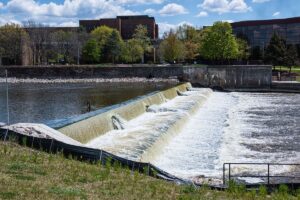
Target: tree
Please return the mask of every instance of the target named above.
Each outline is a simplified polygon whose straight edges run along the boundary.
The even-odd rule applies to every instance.
[[[102,61],[105,62],[109,56],[108,51],[107,53],[106,48],[108,41],[108,40],[112,33],[114,29],[111,28],[106,26],[100,26],[91,32],[91,37],[97,41],[99,50],[99,55]]]
[[[23,23],[23,26],[28,34],[30,39],[29,45],[32,52],[32,64],[35,65],[40,65],[46,63],[47,63],[49,55],[50,56],[55,56],[50,52],[54,52],[49,48],[50,38],[50,28],[40,23],[35,22],[35,21],[30,20],[28,21]]]
[[[21,64],[21,58],[25,50],[29,39],[27,34],[19,25],[15,24],[7,24],[1,27],[0,28],[0,55],[1,61],[3,57],[4,58],[8,59],[8,63],[17,64]]]
[[[201,37],[201,31],[193,27],[186,24],[184,24],[178,28],[176,32],[178,39],[182,41],[184,44],[186,52],[185,53],[185,60],[189,62],[191,62],[195,60],[198,55],[199,57],[199,52]]]
[[[183,59],[184,59],[185,53],[185,48],[183,42],[178,39],[176,33],[175,33],[171,30],[170,32],[165,34],[164,39],[160,45],[160,50],[165,61],[169,62],[170,63],[174,63],[176,60],[177,62],[179,61]]]
[[[247,41],[240,38],[238,38],[236,39],[238,46],[238,59],[242,60],[246,60],[248,59],[250,55],[249,48]]]
[[[144,49],[143,48],[140,44],[136,39],[129,39],[125,44],[125,48],[123,48],[123,58],[126,62],[133,63],[134,63],[140,60],[144,53]]]
[[[90,36],[86,31],[85,28],[81,27],[79,27],[78,31],[76,33],[77,41],[76,39],[75,49],[74,47],[75,51],[76,52],[72,52],[74,53],[72,54],[77,56],[73,56],[77,58],[77,65],[81,64],[80,63],[81,57],[81,53],[83,48],[87,42],[88,40],[89,42]]]
[[[82,58],[84,62],[84,63],[91,64],[95,64],[99,62],[100,58],[100,49],[99,49],[97,41],[94,39],[89,39],[87,43],[85,45],[82,50]]]
[[[253,60],[262,60],[263,56],[261,51],[260,46],[256,46],[251,49],[250,59]]]
[[[285,59],[285,64],[288,68],[289,66],[289,73],[291,73],[291,71],[292,67],[296,65],[297,63],[298,55],[297,50],[295,46],[296,45],[288,45],[287,47]]]
[[[76,32],[59,30],[60,31],[58,31],[51,33],[50,37],[51,39],[51,46],[53,46],[55,51],[56,53],[57,51],[57,59],[64,59],[62,60],[66,63],[70,63],[74,62],[74,58],[76,58],[76,54],[73,52],[77,52],[77,36]]]
[[[286,41],[280,36],[276,33],[274,33],[271,39],[269,44],[266,49],[265,54],[265,62],[272,64],[274,66],[280,66],[284,65],[286,57],[287,50],[286,45]]]
[[[141,56],[142,63],[144,63],[144,57],[145,53],[150,51],[151,47],[151,41],[149,35],[148,37],[148,32],[147,27],[142,25],[138,25],[135,30],[134,34],[133,35],[133,39],[135,39],[135,43],[136,42],[141,46],[143,50],[143,54]]]
[[[109,37],[108,36],[107,42],[105,46],[105,50],[108,54],[109,59],[114,63],[117,61],[118,61],[122,54],[122,50],[124,45],[123,41],[118,31],[114,29]]]
[[[238,58],[238,45],[234,36],[232,33],[232,28],[230,24],[226,22],[217,22],[211,27],[209,27],[203,30],[203,36],[201,40],[200,54],[206,59],[214,61],[218,61],[222,62],[227,61]]]

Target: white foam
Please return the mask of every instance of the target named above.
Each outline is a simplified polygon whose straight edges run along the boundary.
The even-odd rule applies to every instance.
[[[299,141],[299,135],[295,134],[299,128],[299,124],[292,122],[296,119],[300,119],[300,116],[293,112],[293,114],[288,113],[284,115],[287,119],[278,118],[275,110],[282,109],[300,108],[300,95],[292,96],[293,100],[287,100],[285,95],[275,94],[228,93],[223,93],[215,92],[191,120],[183,127],[183,131],[171,140],[169,144],[163,149],[163,153],[152,162],[162,169],[177,176],[185,178],[193,178],[201,176],[222,178],[223,163],[233,162],[262,163],[294,163],[300,161],[299,148],[295,147],[285,150],[276,151],[276,146],[284,149],[286,141]],[[241,173],[250,172],[256,174],[266,173],[266,166],[255,166],[253,171],[253,166],[244,166],[233,169],[233,173]],[[282,127],[278,127],[283,129],[287,126],[291,126],[290,135],[283,134],[280,130],[269,123],[273,121],[275,123],[281,120],[288,120],[290,124],[285,123]],[[279,173],[286,172],[290,168],[285,166],[272,166],[272,173]],[[263,148],[255,148],[260,145]],[[274,103],[279,104],[274,107]]]
[[[208,95],[211,91],[208,89],[203,89],[201,94],[201,91],[193,92],[188,92],[188,96],[179,96],[160,105],[153,105],[149,107],[147,112],[136,118],[127,122],[125,130],[117,130],[111,131],[87,143],[88,146],[103,149],[122,157],[133,160],[138,160],[147,161],[158,152],[162,145],[166,144],[168,139],[180,131],[183,123],[188,120],[191,113],[202,103],[204,99],[203,95]],[[159,143],[159,148],[152,148],[154,145]]]

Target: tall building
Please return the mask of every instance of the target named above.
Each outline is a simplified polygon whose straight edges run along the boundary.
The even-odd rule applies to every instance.
[[[153,40],[154,40],[158,39],[159,31],[154,17],[150,17],[146,15],[138,15],[136,16],[118,16],[115,18],[110,18],[95,20],[81,20],[79,21],[79,25],[85,28],[87,32],[90,32],[96,28],[100,26],[104,26],[104,25],[118,30],[119,31],[121,36],[124,40],[131,39],[137,26],[139,25],[143,25],[147,27],[148,32],[148,36]]]
[[[278,19],[266,20],[246,21],[236,22],[231,24],[233,29],[234,34],[243,38],[247,40],[251,48],[258,48],[262,50],[266,48],[269,43],[272,36],[274,32],[278,34],[283,37],[286,41],[288,45],[290,44],[298,46],[300,49],[300,17],[296,17],[294,18]]]

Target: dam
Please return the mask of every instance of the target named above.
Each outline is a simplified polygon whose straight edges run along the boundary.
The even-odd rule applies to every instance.
[[[175,176],[183,179],[201,183],[206,178],[211,179],[213,184],[218,184],[222,178],[222,165],[226,162],[256,162],[297,163],[300,159],[300,128],[299,124],[300,118],[300,113],[295,111],[300,110],[300,94],[292,93],[288,94],[280,93],[252,93],[232,92],[228,93],[214,91],[208,88],[193,88],[188,82],[174,86],[166,87],[150,93],[110,106],[95,110],[91,112],[46,122],[47,127],[37,124],[15,124],[5,128],[19,133],[30,134],[29,130],[35,129],[38,137],[48,137],[77,146],[103,150],[126,160],[144,163],[150,163]],[[284,167],[280,169],[273,169],[278,174],[293,170],[288,167]],[[260,182],[259,179],[245,181]]]

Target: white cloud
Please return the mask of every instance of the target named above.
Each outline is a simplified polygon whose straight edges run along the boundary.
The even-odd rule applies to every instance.
[[[204,9],[205,10],[212,12],[216,12],[220,14],[224,13],[233,12],[237,13],[242,12],[247,12],[252,10],[251,7],[248,6],[244,0],[204,0],[203,3],[198,5],[198,7],[200,7]]]
[[[164,2],[164,0],[111,0],[109,1],[113,1],[117,4],[160,4]]]
[[[149,8],[151,9],[148,9],[144,10],[144,14],[150,15],[154,15],[156,12],[156,10]]]
[[[13,16],[9,15],[1,15],[0,13],[0,26],[4,25],[8,23],[12,23],[21,25],[21,22],[17,20],[15,20]]]
[[[59,23],[61,24],[57,24],[54,26],[65,27],[78,27],[79,26],[78,22],[68,21],[67,22]]]
[[[195,26],[191,23],[186,21],[183,21],[177,24],[171,24],[167,22],[158,23],[159,27],[159,32],[161,37],[165,32],[169,32],[171,30],[175,30],[180,26],[181,26],[185,24],[191,26]]]
[[[274,12],[272,16],[275,17],[280,15],[280,12],[275,12],[275,14]]]
[[[172,16],[176,15],[185,14],[189,12],[181,5],[175,3],[171,3],[166,5],[158,12],[162,15],[167,16]]]
[[[139,12],[135,12],[130,9],[130,5],[147,4],[161,4],[166,0],[64,0],[60,3],[52,1],[45,3],[41,3],[46,1],[30,0],[9,0],[6,5],[0,2],[0,8],[2,13],[3,9],[5,14],[1,13],[3,15],[0,20],[2,24],[14,20],[22,21],[33,20],[43,23],[48,24],[55,24],[59,25],[64,23],[72,25],[80,19],[94,19],[110,17],[114,17],[118,15],[131,15],[142,14]],[[11,16],[8,18],[7,16]]]
[[[252,0],[253,3],[262,3],[272,1],[270,0]]]
[[[235,21],[233,20],[227,19],[229,20],[222,20],[222,22],[224,22],[233,23]]]
[[[112,1],[100,0],[65,0],[63,4],[57,4],[52,2],[43,4],[39,4],[39,3],[33,0],[10,0],[7,4],[7,8],[9,12],[16,13],[22,13],[29,14],[35,16],[43,16],[66,17],[72,17],[80,15],[84,17],[98,15],[102,14],[106,16],[113,16],[115,15],[133,13],[125,9],[118,4],[125,2],[124,0],[116,4]]]
[[[204,11],[202,11],[195,16],[197,17],[204,17],[208,16],[208,13]]]

